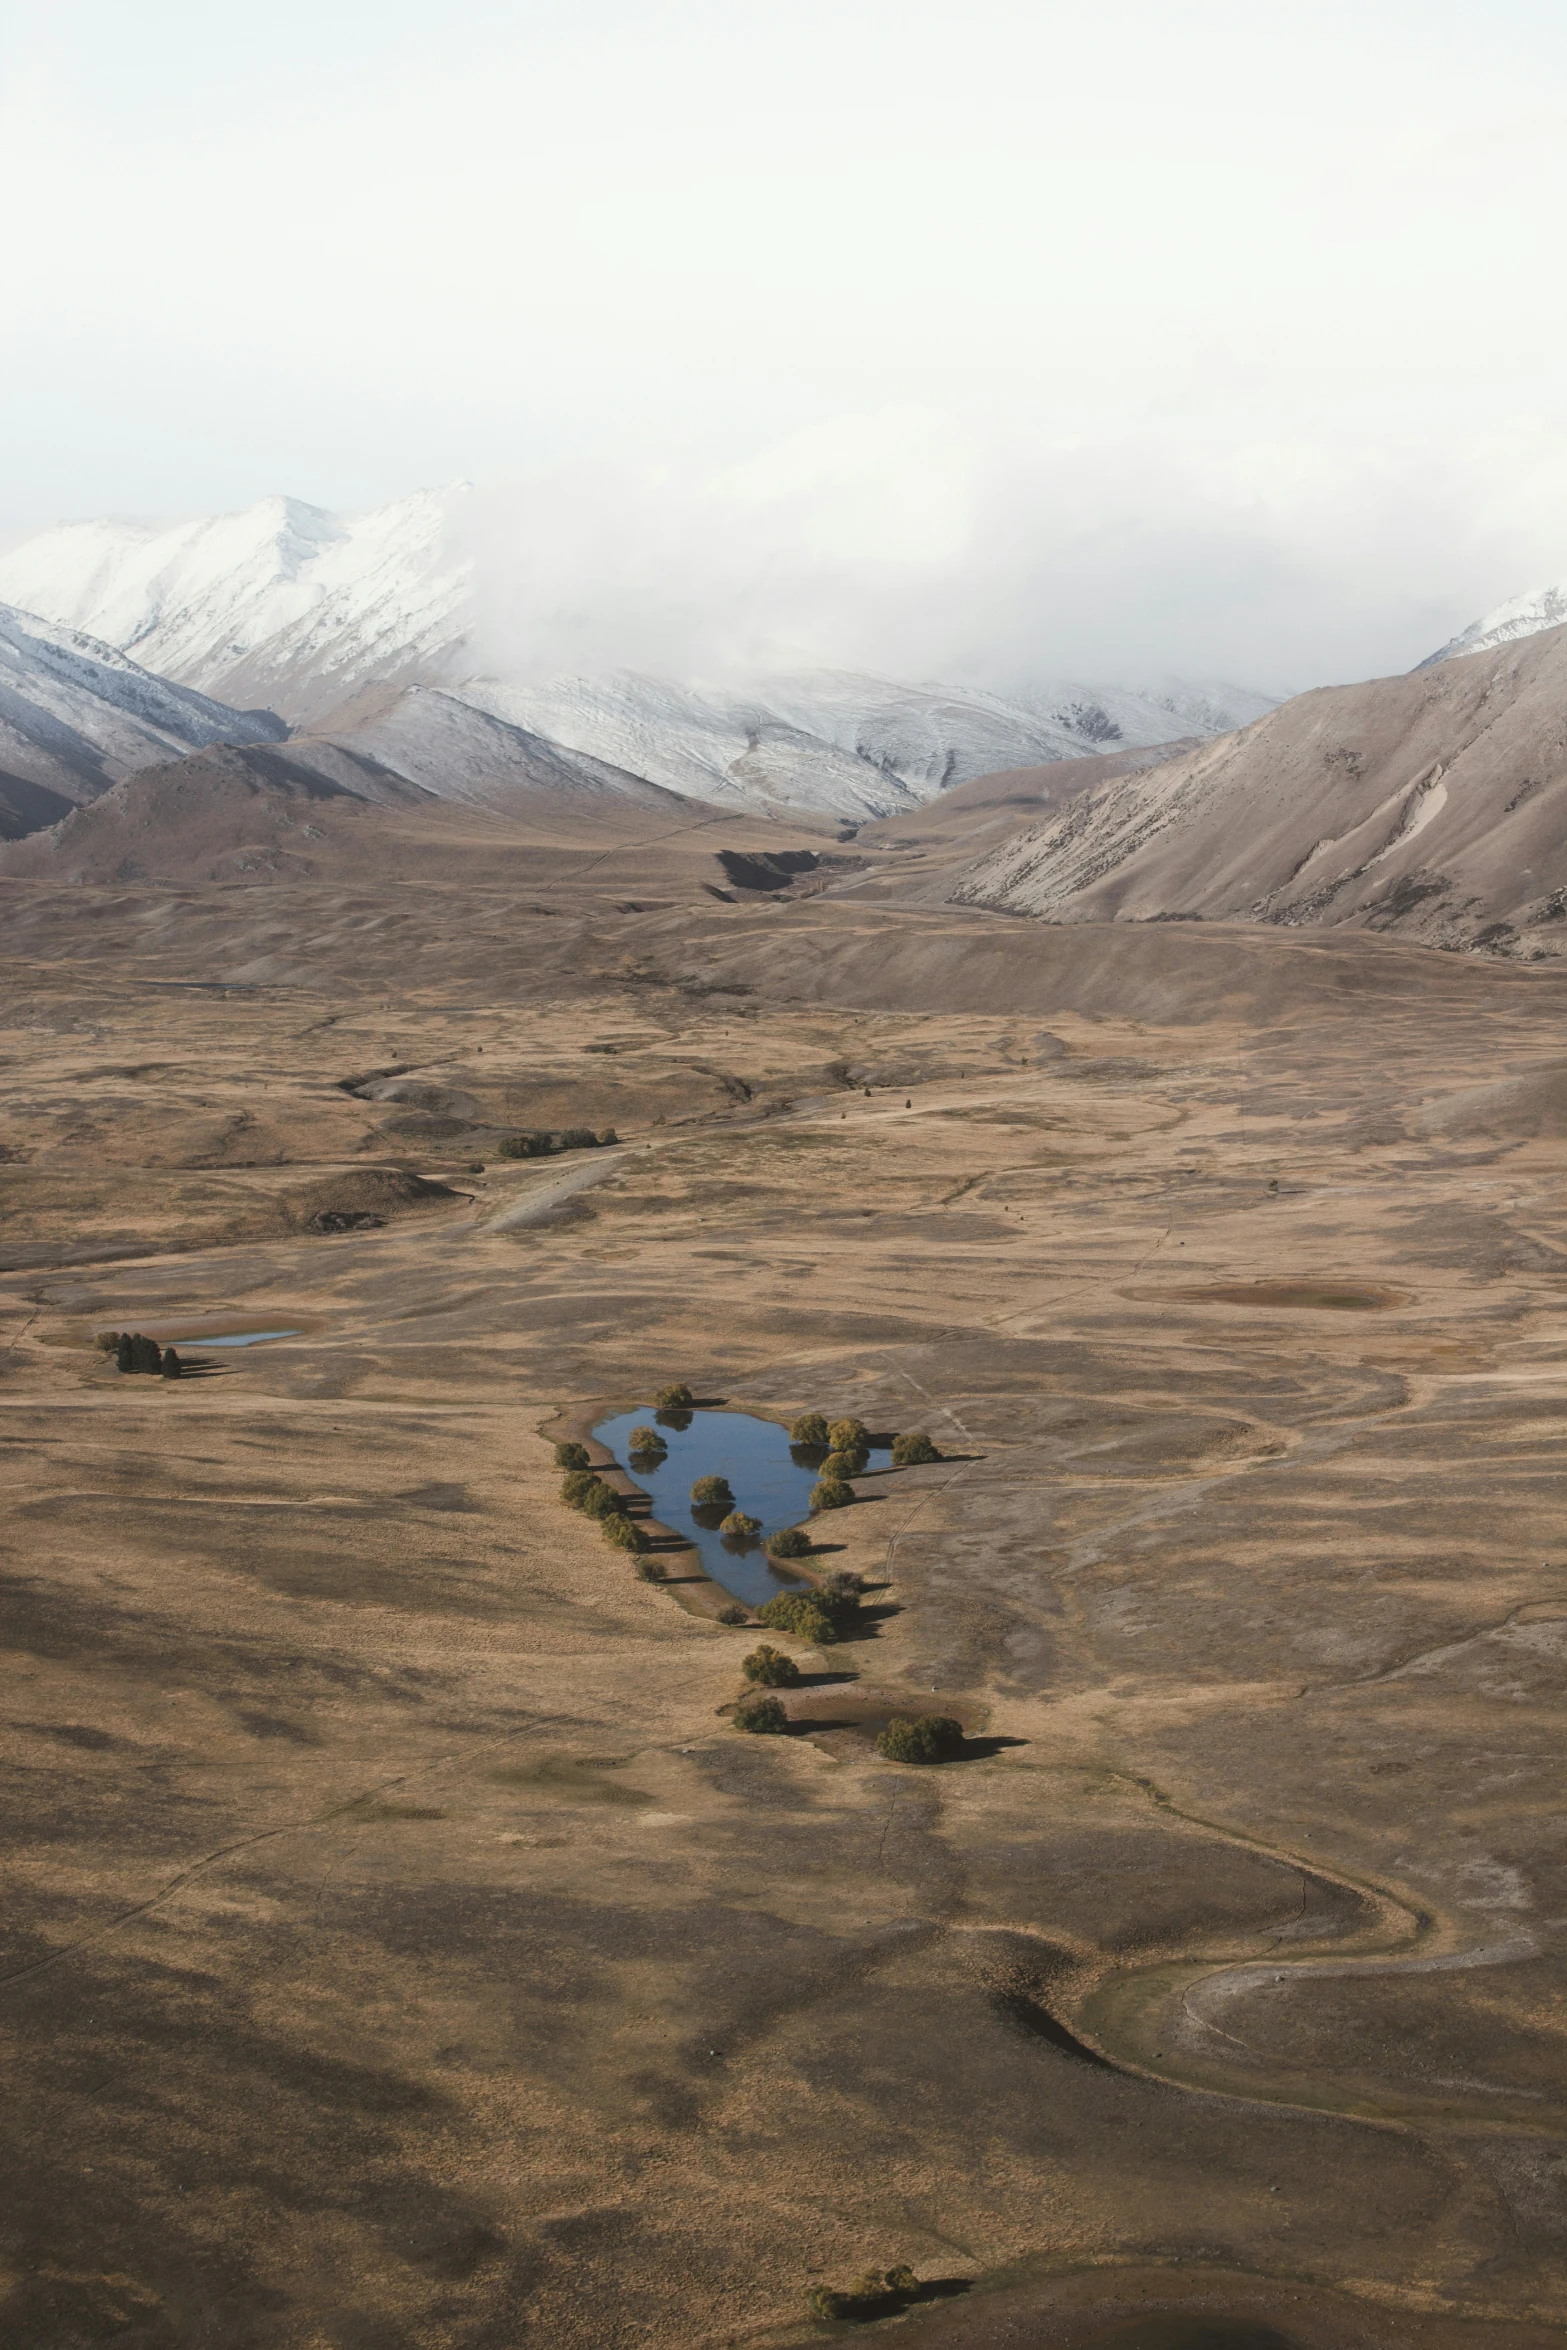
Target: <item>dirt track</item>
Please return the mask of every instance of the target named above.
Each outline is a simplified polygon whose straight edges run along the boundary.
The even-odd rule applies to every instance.
[[[840,900],[623,916],[581,898],[535,920],[393,892],[372,934],[299,891],[155,893],[8,889],[7,1088],[1,1400],[15,1867],[6,1924],[8,2339],[208,2346],[697,2345],[800,2338],[804,2286],[906,2259],[924,2276],[1011,2282],[920,2315],[910,2339],[1079,2341],[1087,2299],[1149,2274],[1313,2344],[1441,2340],[1435,2322],[1562,2326],[1561,1692],[1567,1585],[1559,1528],[1567,1395],[1559,980],[1355,940],[1123,929],[1110,936],[879,906],[877,883]],[[875,1685],[942,1693],[1009,1746],[945,1771],[896,1770],[847,1737],[743,1740],[723,1720],[747,1637],[685,1614],[556,1504],[544,1423],[670,1377],[769,1411],[816,1405],[934,1434],[949,1460],[881,1482],[833,1530],[843,1562],[890,1574],[890,1608],[849,1660]],[[503,1227],[537,1173],[493,1161],[498,1131],[583,1117],[638,1145],[542,1225]],[[302,1328],[179,1386],[119,1377],[89,1351],[95,1328]],[[319,1237],[302,1220],[397,1166],[449,1193],[379,1198],[384,1230]],[[341,1081],[394,1065],[472,1114],[344,1092]],[[278,955],[288,931],[301,983],[184,993]]]

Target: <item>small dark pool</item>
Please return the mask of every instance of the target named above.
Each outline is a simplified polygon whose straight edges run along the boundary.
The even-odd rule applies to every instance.
[[[804,1521],[825,1449],[791,1445],[786,1428],[773,1421],[731,1411],[701,1410],[662,1413],[643,1407],[600,1422],[593,1432],[649,1495],[654,1515],[664,1524],[693,1540],[707,1574],[747,1605],[757,1608],[782,1590],[800,1588],[808,1579],[766,1559],[761,1536],[741,1539],[718,1532],[725,1508],[693,1506],[688,1495],[695,1478],[710,1473],[727,1477],[738,1508],[761,1520],[763,1535]],[[632,1465],[626,1445],[631,1428],[646,1424],[658,1426],[668,1451],[658,1466]],[[890,1448],[871,1448],[870,1467],[887,1467]],[[828,1512],[821,1531],[833,1523]]]

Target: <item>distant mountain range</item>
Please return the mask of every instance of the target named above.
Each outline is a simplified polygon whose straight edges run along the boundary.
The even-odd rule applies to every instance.
[[[497,797],[485,764],[512,733],[683,794],[758,812],[801,809],[854,822],[894,815],[985,772],[1226,732],[1273,707],[1271,697],[1231,685],[1168,680],[1138,689],[1046,678],[1010,699],[975,690],[829,671],[711,688],[624,672],[591,677],[530,678],[525,645],[503,675],[479,673],[474,568],[463,547],[476,493],[462,484],[347,517],[281,497],[233,514],[165,526],[111,521],[72,523],[43,533],[0,558],[0,598],[129,653],[146,668],[238,707],[268,706],[308,735],[395,731],[429,789],[443,789],[427,755],[434,736],[454,762],[455,796]],[[385,689],[417,687],[443,698],[393,711]]]

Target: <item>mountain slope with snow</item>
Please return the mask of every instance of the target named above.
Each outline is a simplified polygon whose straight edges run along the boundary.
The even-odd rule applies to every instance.
[[[1567,587],[1553,586],[1533,590],[1498,606],[1475,621],[1417,666],[1420,670],[1429,669],[1452,658],[1488,650],[1567,623]]]
[[[1300,695],[1241,732],[1080,796],[1054,821],[1012,839],[969,871],[954,893],[958,900],[1059,922],[1239,919],[1298,926],[1347,924],[1393,931],[1444,949],[1475,948],[1529,960],[1567,953],[1567,746],[1560,720],[1567,693],[1567,627],[1426,671]]]
[[[986,772],[1227,731],[1271,706],[1269,698],[1238,688],[1167,681],[1143,691],[1042,678],[1014,695],[826,671],[700,687],[624,672],[540,679],[530,674],[529,646],[519,643],[491,676],[474,676],[479,592],[463,546],[475,495],[462,485],[349,516],[278,497],[237,513],[166,526],[102,521],[61,526],[0,557],[0,595],[114,642],[150,668],[231,702],[267,705],[320,733],[357,723],[365,690],[389,685],[439,687],[512,730],[682,794],[762,813],[797,807],[858,822],[893,815]],[[484,730],[467,727],[459,764],[472,785]]]
[[[340,516],[289,498],[274,497],[243,511],[166,526],[108,521],[75,523],[49,530],[0,557],[0,596],[105,639],[161,674],[242,705],[268,705],[297,720],[326,709],[369,681],[441,674],[457,657],[471,617],[471,568],[453,543],[468,492],[460,487],[414,495],[366,513]]]
[[[288,730],[271,713],[237,710],[150,673],[109,644],[0,604],[0,837],[12,837],[51,824],[143,766],[221,741],[256,744],[278,740]]]

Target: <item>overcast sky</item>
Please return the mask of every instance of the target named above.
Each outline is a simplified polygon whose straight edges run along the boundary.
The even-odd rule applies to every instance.
[[[1275,690],[1406,666],[1491,602],[1567,572],[1567,320],[1560,290],[1567,191],[1567,10],[1529,0],[833,0],[275,0],[262,10],[199,0],[0,0],[0,540],[96,512],[178,514],[245,504],[274,490],[348,507],[463,476],[508,492],[504,513],[578,610],[602,613],[605,655],[638,649],[660,600],[691,615],[738,596],[781,644],[917,675],[1228,674]]]

